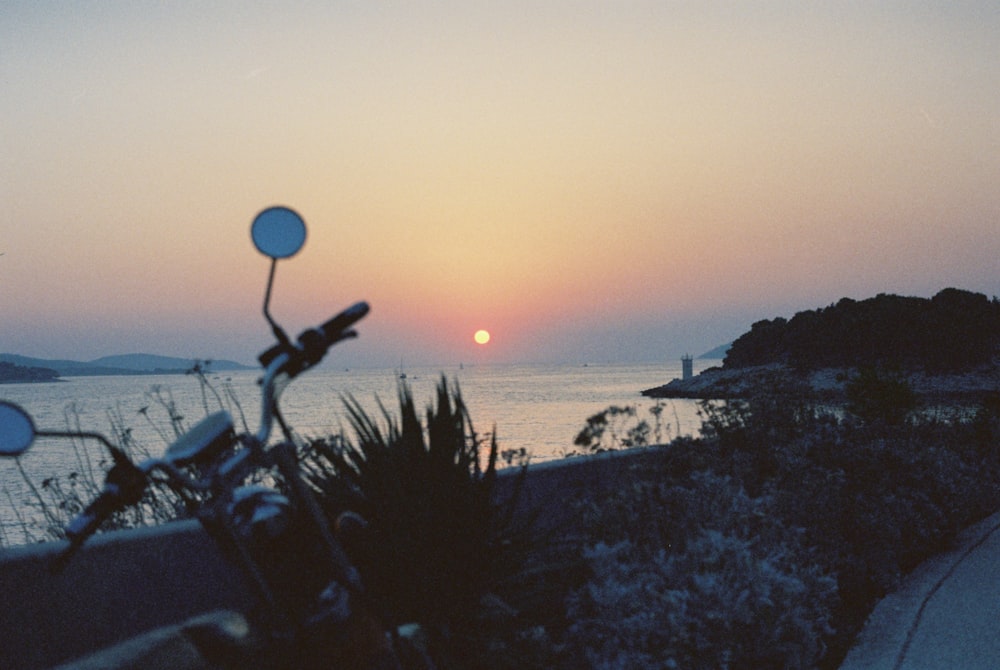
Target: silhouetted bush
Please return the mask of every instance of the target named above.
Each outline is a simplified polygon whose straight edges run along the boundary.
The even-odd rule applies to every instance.
[[[640,418],[636,405],[623,406],[613,405],[589,417],[584,427],[574,439],[574,445],[585,448],[585,453],[597,453],[663,443],[670,440],[671,425],[663,421],[664,406],[662,402],[658,402],[647,409],[653,424],[644,418]]]
[[[346,546],[382,616],[391,624],[420,623],[430,635],[430,651],[439,668],[505,667],[519,635],[517,624],[505,628],[487,624],[484,598],[506,610],[496,593],[522,568],[526,535],[514,513],[516,498],[498,502],[495,495],[498,449],[494,436],[487,444],[476,434],[459,391],[442,379],[437,390],[437,404],[428,408],[422,422],[408,387],[400,386],[398,419],[382,408],[382,422],[371,416],[352,398],[346,404],[354,436],[313,441],[303,459],[331,521],[347,508],[362,515],[368,527]],[[507,653],[499,658],[481,653],[486,645],[504,645]]]
[[[863,367],[846,385],[847,411],[868,423],[880,421],[893,425],[901,424],[917,407],[917,396],[908,382],[897,373],[877,370],[869,367]]]

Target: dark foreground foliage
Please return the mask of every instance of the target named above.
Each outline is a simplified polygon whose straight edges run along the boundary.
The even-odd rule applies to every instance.
[[[399,418],[386,410],[373,419],[354,400],[347,403],[353,435],[313,441],[302,459],[332,521],[344,509],[354,509],[369,519],[367,530],[343,537],[388,623],[419,623],[429,635],[427,647],[441,668],[837,668],[873,606],[920,562],[947,547],[961,529],[1000,508],[1000,395],[988,399],[980,406],[933,412],[914,406],[904,382],[879,370],[857,376],[848,406],[836,411],[812,402],[804,389],[786,387],[738,401],[702,403],[702,439],[680,438],[651,452],[649,461],[609,487],[558,500],[571,528],[541,535],[517,504],[518,479],[501,495],[496,441],[476,435],[459,392],[441,381],[435,402],[421,415],[407,389],[401,389]],[[657,404],[646,423],[633,408],[611,408],[588,421],[576,444],[595,452],[645,444],[661,435],[663,404]],[[43,482],[61,514],[71,514],[86,496]],[[122,518],[123,527],[140,523]]]
[[[516,497],[496,502],[498,448],[494,438],[486,442],[474,430],[458,389],[451,390],[443,378],[437,389],[436,405],[428,406],[423,422],[408,387],[399,388],[399,419],[383,408],[381,420],[372,417],[352,398],[346,402],[353,435],[312,442],[304,461],[331,519],[347,508],[360,513],[368,525],[346,544],[384,618],[394,626],[417,622],[429,635],[428,650],[439,668],[519,667],[505,638],[517,634],[517,624],[511,625],[512,609],[501,595],[513,577],[524,570],[526,534],[513,514]],[[485,651],[501,645],[506,652],[498,656]]]
[[[565,641],[568,662],[592,667],[783,668],[837,668],[873,605],[921,561],[946,548],[960,529],[1000,509],[1000,413],[997,401],[961,412],[911,415],[899,422],[834,414],[817,408],[799,395],[760,395],[747,401],[703,403],[704,439],[680,439],[663,448],[658,466],[613,494],[588,504],[591,534],[587,554],[594,576],[568,599],[569,634]]]
[[[848,412],[817,406],[800,388],[762,394],[743,401],[702,403],[703,438],[681,438],[654,451],[650,464],[608,488],[561,501],[575,520],[569,532],[530,539],[512,525],[514,505],[499,505],[494,497],[496,445],[476,440],[460,397],[442,382],[435,407],[427,408],[425,430],[409,394],[401,393],[399,422],[385,412],[381,424],[350,403],[355,441],[318,443],[311,457],[328,504],[354,496],[373,520],[375,541],[358,554],[371,583],[396,621],[414,620],[428,627],[442,668],[837,668],[874,604],[923,560],[947,547],[959,530],[1000,508],[1000,401],[952,412],[918,412],[891,375],[860,377]],[[589,421],[578,444],[596,451],[640,445],[656,433],[628,408],[610,408],[603,421]]]

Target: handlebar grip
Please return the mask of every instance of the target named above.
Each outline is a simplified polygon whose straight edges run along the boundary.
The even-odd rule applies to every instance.
[[[327,341],[336,341],[344,331],[368,314],[370,308],[367,302],[361,301],[353,305],[320,326],[319,330]]]
[[[102,523],[122,505],[121,491],[117,485],[109,484],[104,489],[86,508],[69,523],[65,530],[66,536],[73,542],[79,541],[93,534]]]
[[[292,345],[288,342],[279,342],[259,356],[259,360],[265,368],[269,366],[282,354],[287,354],[290,359],[281,370],[293,377],[316,364],[323,358],[330,347],[341,340],[356,336],[355,332],[349,328],[371,311],[368,303],[361,300],[316,328],[307,329],[298,336],[296,344]]]
[[[79,543],[95,532],[102,523],[115,512],[140,501],[147,485],[147,475],[128,460],[123,460],[114,465],[108,472],[103,490],[79,515],[72,520],[65,530],[67,537],[74,543]]]
[[[370,310],[368,303],[362,301],[355,304],[316,328],[309,329],[300,334],[298,338],[298,347],[302,355],[301,366],[288,371],[294,375],[319,362],[325,355],[328,349],[334,344],[344,339],[357,336],[350,327],[366,315]]]

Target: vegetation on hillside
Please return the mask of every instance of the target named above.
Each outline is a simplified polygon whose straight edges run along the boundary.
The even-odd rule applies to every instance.
[[[0,361],[0,383],[40,382],[55,381],[59,376],[58,372],[48,368],[32,366],[22,366],[7,362]]]
[[[724,368],[738,368],[782,362],[804,370],[828,367],[891,367],[941,372],[966,370],[991,361],[1000,350],[1000,300],[976,293],[948,287],[929,299],[883,294],[861,301],[845,298],[826,308],[799,312],[790,319],[778,318],[756,322],[749,331],[733,342],[724,360]]]

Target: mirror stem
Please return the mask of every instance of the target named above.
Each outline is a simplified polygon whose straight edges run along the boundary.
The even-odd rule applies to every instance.
[[[288,345],[290,341],[287,335],[279,325],[275,321],[269,313],[269,306],[277,262],[277,258],[272,258],[272,261],[267,284],[263,309],[263,313],[267,321],[271,326],[274,333],[279,342],[283,345]]]

